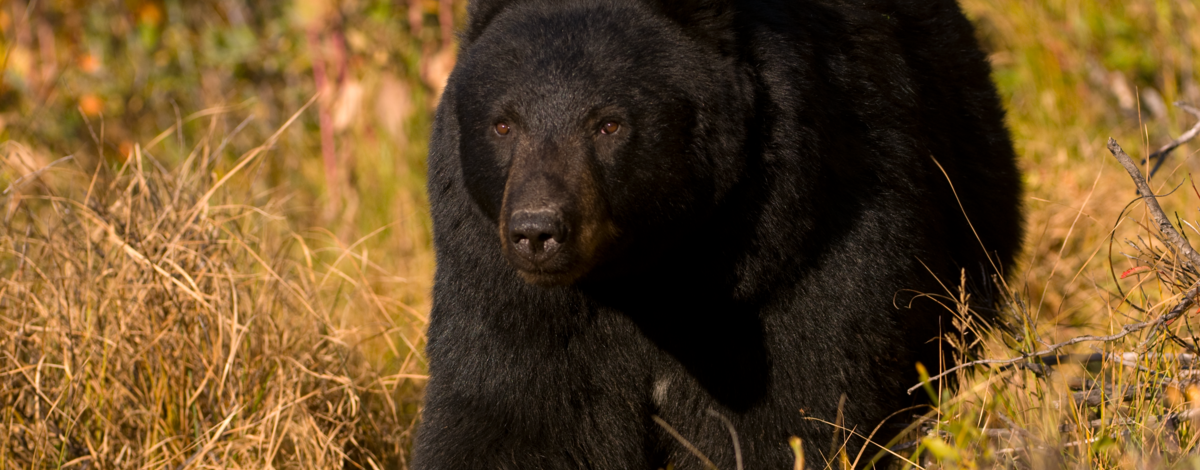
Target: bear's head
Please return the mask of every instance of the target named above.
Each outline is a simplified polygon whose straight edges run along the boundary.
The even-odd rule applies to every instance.
[[[482,213],[497,225],[499,250],[527,282],[540,285],[567,285],[584,278],[622,251],[645,241],[669,245],[667,228],[711,211],[738,178],[743,166],[740,149],[745,138],[751,96],[736,64],[723,51],[730,12],[722,2],[683,1],[640,4],[636,0],[476,3],[459,62],[448,84],[459,124],[461,167],[469,194]],[[488,12],[488,4],[500,5]]]

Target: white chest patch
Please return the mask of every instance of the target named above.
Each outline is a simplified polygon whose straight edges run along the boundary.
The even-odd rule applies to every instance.
[[[661,378],[655,381],[652,394],[652,397],[654,404],[660,407],[664,406],[667,398],[667,394],[669,389],[670,381],[668,378]]]

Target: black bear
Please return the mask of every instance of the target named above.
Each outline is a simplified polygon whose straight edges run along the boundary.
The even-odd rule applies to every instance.
[[[719,468],[784,469],[793,465],[788,436],[802,437],[811,463],[828,453],[835,429],[814,417],[868,432],[891,413],[914,403],[904,389],[918,381],[914,363],[940,364],[938,333],[950,329],[949,312],[919,293],[947,294],[965,271],[978,299],[995,292],[995,275],[1010,266],[1021,242],[1020,175],[986,57],[977,44],[972,26],[954,0],[477,0],[470,4],[459,57],[438,109],[429,155],[429,189],[437,263],[427,347],[430,375],[413,464],[416,469],[690,469],[707,466],[681,442],[685,440]],[[851,458],[863,441],[851,438]]]

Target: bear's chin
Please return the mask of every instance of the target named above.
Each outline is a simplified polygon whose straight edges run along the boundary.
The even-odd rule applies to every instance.
[[[628,272],[621,268],[619,263],[608,262],[597,264],[595,258],[583,260],[576,259],[573,263],[556,264],[539,268],[529,269],[508,259],[509,264],[526,283],[533,286],[547,288],[575,286],[586,284],[604,283],[623,276],[622,272]]]
[[[543,259],[536,263],[523,258],[518,254],[505,251],[504,256],[505,260],[527,284],[546,288],[571,286],[592,278],[597,274],[597,270],[602,271],[596,264],[596,257],[581,256],[574,252],[564,252],[548,259]]]
[[[525,282],[531,285],[546,287],[566,286],[572,284],[587,272],[587,266],[569,253],[560,253],[554,256],[536,261],[529,260],[510,250],[503,250],[504,259],[510,267],[514,269]]]
[[[527,271],[518,269],[519,276],[527,283],[534,286],[550,288],[551,287],[562,287],[569,286],[575,283],[581,276],[569,272],[563,273],[535,272]]]

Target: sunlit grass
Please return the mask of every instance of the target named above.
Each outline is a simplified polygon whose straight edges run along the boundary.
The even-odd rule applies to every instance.
[[[1134,157],[1142,157],[1192,126],[1195,119],[1170,103],[1177,101],[1200,103],[1199,75],[1192,62],[1200,45],[1200,9],[1190,2],[1008,1],[964,0],[964,8],[980,27],[980,35],[990,50],[996,79],[1009,111],[1009,122],[1025,174],[1027,219],[1026,251],[1010,283],[1014,288],[1007,332],[995,331],[984,355],[990,358],[1016,357],[1082,334],[1111,334],[1130,324],[1157,317],[1175,305],[1190,282],[1190,271],[1167,254],[1142,204],[1137,203],[1133,183],[1104,146],[1114,136]],[[1085,342],[1063,352],[1118,354],[1093,363],[1014,367],[982,366],[983,373],[965,378],[959,393],[935,398],[942,404],[931,413],[917,462],[964,468],[993,465],[1042,468],[1106,468],[1175,465],[1191,468],[1198,463],[1187,457],[1197,447],[1195,425],[1187,411],[1200,405],[1190,380],[1189,344],[1195,344],[1189,320],[1173,322],[1169,328],[1179,340],[1136,333],[1111,344]],[[1195,221],[1200,195],[1192,187],[1191,174],[1197,167],[1194,144],[1179,149],[1152,181],[1167,213],[1181,221]],[[1150,269],[1121,280],[1121,273],[1141,265]],[[1200,236],[1183,224],[1185,235]]]
[[[433,268],[424,163],[433,106],[450,54],[441,25],[446,14],[461,22],[465,2],[391,1],[265,3],[153,1],[76,3],[45,0],[28,16],[21,1],[0,5],[4,78],[0,85],[0,188],[21,181],[3,196],[0,303],[0,468],[55,468],[87,461],[99,467],[227,466],[240,467],[341,467],[343,461],[404,467],[424,378],[423,340]],[[1171,102],[1200,103],[1200,4],[1165,0],[962,0],[990,55],[1026,179],[1027,248],[1012,276],[1011,333],[995,332],[985,350],[988,358],[1012,357],[1082,333],[1106,333],[1170,307],[1176,286],[1149,272],[1118,280],[1127,269],[1171,263],[1141,254],[1123,240],[1154,249],[1148,218],[1129,180],[1103,146],[1110,135],[1139,158],[1195,122]],[[1200,405],[1179,358],[1180,344],[1160,341],[1143,351],[1133,336],[1120,345],[1082,344],[1072,352],[1140,353],[1135,359],[1049,369],[991,369],[962,379],[962,390],[946,397],[913,439],[926,438],[915,463],[946,466],[1116,467],[1179,462],[1196,446],[1196,423],[1180,421],[1168,430],[1159,418]],[[1200,198],[1189,177],[1198,168],[1195,144],[1179,149],[1153,182],[1169,214],[1194,221]],[[264,152],[220,187],[208,209],[185,221],[193,199],[219,181],[318,92],[324,95]],[[339,171],[332,177],[324,167],[317,107],[329,115]],[[1110,388],[1136,387],[1133,400],[1102,397],[1092,405],[1073,398],[1107,382]],[[318,91],[311,69],[318,61],[328,69],[333,85]],[[38,178],[18,180],[70,154]],[[1187,340],[1190,318],[1173,326]],[[128,245],[150,261],[140,261],[123,248]]]

